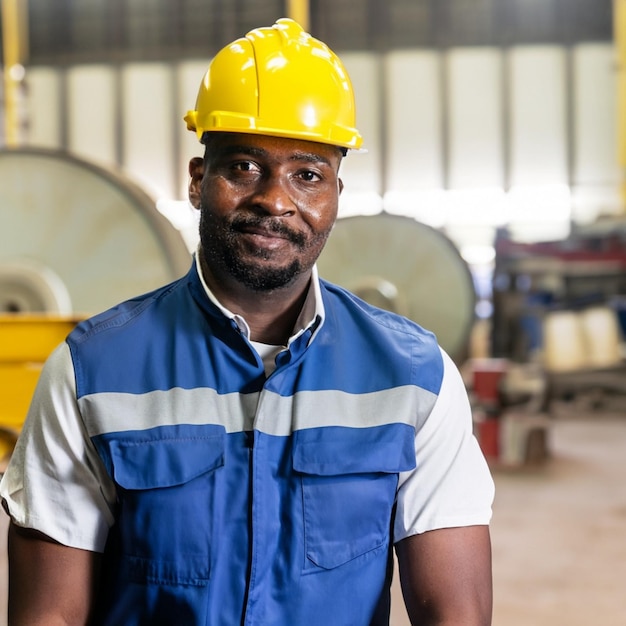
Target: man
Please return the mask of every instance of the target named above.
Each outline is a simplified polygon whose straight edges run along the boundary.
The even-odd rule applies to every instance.
[[[397,554],[405,603],[413,624],[484,626],[491,620],[491,565],[489,531],[493,483],[472,433],[471,413],[459,373],[430,334],[408,320],[367,305],[344,290],[318,279],[315,263],[335,222],[342,183],[337,172],[345,152],[362,144],[355,127],[352,86],[339,58],[290,20],[279,20],[273,27],[256,30],[222,50],[211,63],[187,122],[205,144],[205,156],[190,161],[190,201],[200,212],[200,245],[189,274],[168,286],[122,304],[79,325],[48,360],[1,490],[10,516],[10,624],[332,625],[388,624],[393,544]]]

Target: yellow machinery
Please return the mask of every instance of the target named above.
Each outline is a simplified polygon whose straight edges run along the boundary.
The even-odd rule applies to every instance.
[[[31,313],[33,314],[0,314],[0,397],[2,401],[0,408],[0,469],[2,469],[9,457],[23,422],[44,361],[55,347],[62,342],[78,320],[71,317]]]

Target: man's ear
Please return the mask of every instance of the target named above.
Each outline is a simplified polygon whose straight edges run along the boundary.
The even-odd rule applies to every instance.
[[[195,157],[190,160],[188,169],[190,177],[189,188],[189,199],[191,204],[197,209],[200,207],[201,193],[201,185],[204,173],[204,160],[200,157]]]
[[[339,178],[338,181],[339,194],[340,196],[344,188],[344,184],[341,178]]]

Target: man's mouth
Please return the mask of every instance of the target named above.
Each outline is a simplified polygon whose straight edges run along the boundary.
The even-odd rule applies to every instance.
[[[267,244],[274,240],[277,244],[281,240],[285,240],[299,246],[304,245],[304,239],[303,235],[287,227],[283,223],[270,218],[260,218],[252,220],[238,220],[232,223],[231,227],[234,231],[245,235],[249,235],[260,243],[264,242]]]
[[[281,232],[277,232],[273,230],[257,226],[246,226],[239,230],[244,234],[247,234],[263,238],[274,239],[285,239],[289,240],[290,237]]]

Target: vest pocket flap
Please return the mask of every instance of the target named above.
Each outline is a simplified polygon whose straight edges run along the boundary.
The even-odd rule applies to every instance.
[[[293,467],[299,473],[321,476],[370,473],[397,473],[414,469],[416,465],[414,446],[414,430],[411,426],[396,423],[388,425],[366,428],[330,427],[297,431],[294,436]]]
[[[183,484],[199,476],[223,466],[225,445],[223,434],[188,438],[161,438],[152,440],[134,441],[119,440],[111,442],[111,451],[114,479],[121,487],[131,490],[138,490],[170,487]]]

